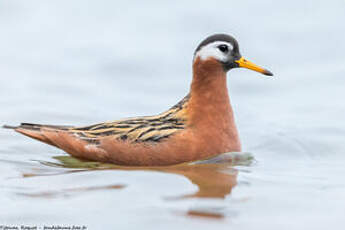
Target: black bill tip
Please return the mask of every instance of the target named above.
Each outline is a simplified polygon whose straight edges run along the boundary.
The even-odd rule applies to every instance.
[[[273,76],[273,73],[267,70],[266,69],[263,73],[264,75],[269,76]]]

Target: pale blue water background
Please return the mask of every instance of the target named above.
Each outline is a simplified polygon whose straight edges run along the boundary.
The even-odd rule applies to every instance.
[[[248,59],[271,70],[276,76],[270,79],[249,70],[234,70],[229,73],[228,84],[244,150],[253,154],[257,161],[250,166],[238,166],[237,185],[224,199],[198,198],[171,200],[165,198],[194,193],[198,188],[182,175],[145,171],[109,170],[66,173],[72,170],[43,165],[38,161],[56,162],[53,156],[65,156],[64,152],[6,130],[0,130],[0,224],[35,224],[86,225],[90,229],[331,229],[343,229],[345,224],[345,46],[345,1],[172,1],[168,2],[158,1],[21,1],[0,1],[0,122],[14,124],[25,122],[84,125],[123,117],[156,114],[168,108],[188,93],[191,76],[191,63],[194,50],[200,41],[210,34],[221,32],[232,34],[239,40],[241,52]],[[218,213],[222,218],[191,217],[184,214],[195,209]],[[120,189],[104,189],[79,192],[74,189],[113,185],[126,186]],[[34,196],[51,191],[56,192],[58,196]],[[42,176],[23,177],[23,175],[37,174]]]

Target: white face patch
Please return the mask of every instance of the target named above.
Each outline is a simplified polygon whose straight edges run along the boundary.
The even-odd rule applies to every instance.
[[[199,51],[197,51],[194,57],[194,59],[198,57],[200,57],[201,60],[206,60],[209,58],[214,58],[217,60],[224,62],[226,62],[228,58],[228,54],[221,51],[218,47],[220,45],[226,45],[229,47],[229,51],[233,49],[233,47],[230,43],[222,41],[216,41],[202,47]]]

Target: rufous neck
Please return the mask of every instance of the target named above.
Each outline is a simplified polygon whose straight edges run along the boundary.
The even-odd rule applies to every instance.
[[[223,69],[220,63],[216,62],[215,60],[205,61],[196,60],[193,65],[193,78],[191,86],[191,96],[189,104],[191,119],[203,117],[207,118],[212,115],[215,119],[221,116],[224,118],[228,119],[232,118],[232,110],[230,105],[230,101],[228,93],[227,84],[226,73]]]
[[[189,124],[193,127],[197,128],[198,132],[205,136],[216,134],[223,137],[227,140],[236,144],[236,149],[240,149],[239,139],[237,129],[235,123],[234,116],[228,93],[226,73],[223,69],[220,63],[213,60],[205,62],[196,61],[193,65],[193,80],[191,86],[190,99],[188,107]]]

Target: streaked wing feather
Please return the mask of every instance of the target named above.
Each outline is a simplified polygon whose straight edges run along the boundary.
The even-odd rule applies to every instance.
[[[89,142],[97,143],[100,138],[108,136],[112,136],[120,140],[124,140],[134,142],[158,142],[165,139],[171,135],[184,129],[186,125],[186,109],[190,95],[188,95],[177,104],[165,112],[155,116],[150,116],[133,118],[97,124],[89,126],[68,128],[68,131],[80,138]]]

